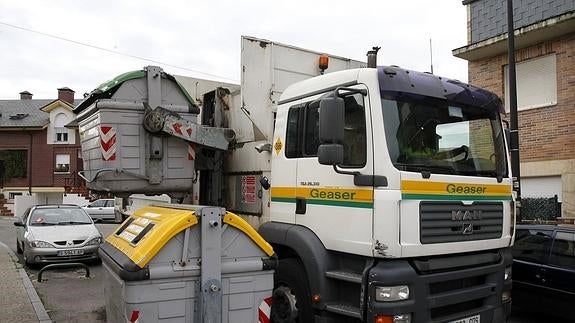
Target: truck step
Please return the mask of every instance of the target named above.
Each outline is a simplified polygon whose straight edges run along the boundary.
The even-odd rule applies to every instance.
[[[336,270],[332,271],[328,271],[325,273],[326,277],[338,280],[354,283],[361,284],[362,282],[362,275],[358,273],[347,271],[339,270]]]
[[[329,312],[335,313],[341,315],[350,317],[358,319],[361,319],[361,316],[359,307],[351,306],[353,305],[341,304],[326,304],[326,305],[325,309]]]

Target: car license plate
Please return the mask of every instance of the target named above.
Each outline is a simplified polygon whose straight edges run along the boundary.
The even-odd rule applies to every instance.
[[[473,316],[464,318],[449,322],[450,323],[480,323],[480,315],[477,315]]]
[[[73,249],[69,250],[62,250],[58,251],[57,255],[60,256],[67,256],[82,255],[84,254],[84,250],[78,249]]]

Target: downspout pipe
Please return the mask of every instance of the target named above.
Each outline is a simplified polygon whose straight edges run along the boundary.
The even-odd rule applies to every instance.
[[[509,79],[509,103],[508,101],[510,112],[510,143],[511,163],[513,179],[513,188],[516,193],[516,200],[518,211],[521,207],[520,167],[519,137],[518,124],[517,99],[516,76],[514,30],[513,7],[513,0],[507,0],[507,23],[508,27],[507,31],[508,35],[508,61],[509,71],[508,75]],[[518,220],[521,220],[521,212],[518,212]]]
[[[29,139],[29,143],[27,160],[27,164],[28,188],[28,192],[31,197],[32,193],[32,164],[33,144],[33,133],[30,131],[28,131]]]

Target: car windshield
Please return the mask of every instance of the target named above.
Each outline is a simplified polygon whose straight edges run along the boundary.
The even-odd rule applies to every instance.
[[[400,99],[386,97],[382,101],[386,137],[391,159],[395,167],[401,170],[410,171],[492,177],[505,177],[507,170],[503,132],[497,111],[426,97],[421,96],[412,98],[406,97]]]
[[[92,222],[88,215],[84,211],[79,208],[71,208],[38,208],[33,211],[30,217],[29,224],[32,226],[67,225],[72,225],[91,224]]]

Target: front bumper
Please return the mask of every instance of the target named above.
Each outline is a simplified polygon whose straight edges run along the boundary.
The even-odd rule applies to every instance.
[[[510,301],[502,302],[502,292],[511,290],[511,280],[504,282],[504,272],[506,267],[511,266],[512,258],[509,249],[502,249],[494,253],[482,253],[452,257],[388,261],[381,261],[371,269],[367,278],[367,322],[373,322],[376,315],[381,314],[390,315],[411,314],[411,323],[426,322],[450,322],[471,316],[480,315],[480,322],[504,322],[509,314],[511,305]],[[398,285],[408,285],[410,289],[410,299],[396,302],[375,302],[375,286],[396,286]]]
[[[59,263],[77,261],[90,261],[99,259],[97,251],[100,245],[93,245],[80,247],[62,248],[37,248],[27,245],[24,251],[27,259],[28,263],[32,264],[47,263]],[[81,255],[58,256],[58,251],[62,250],[82,250],[85,252]]]

